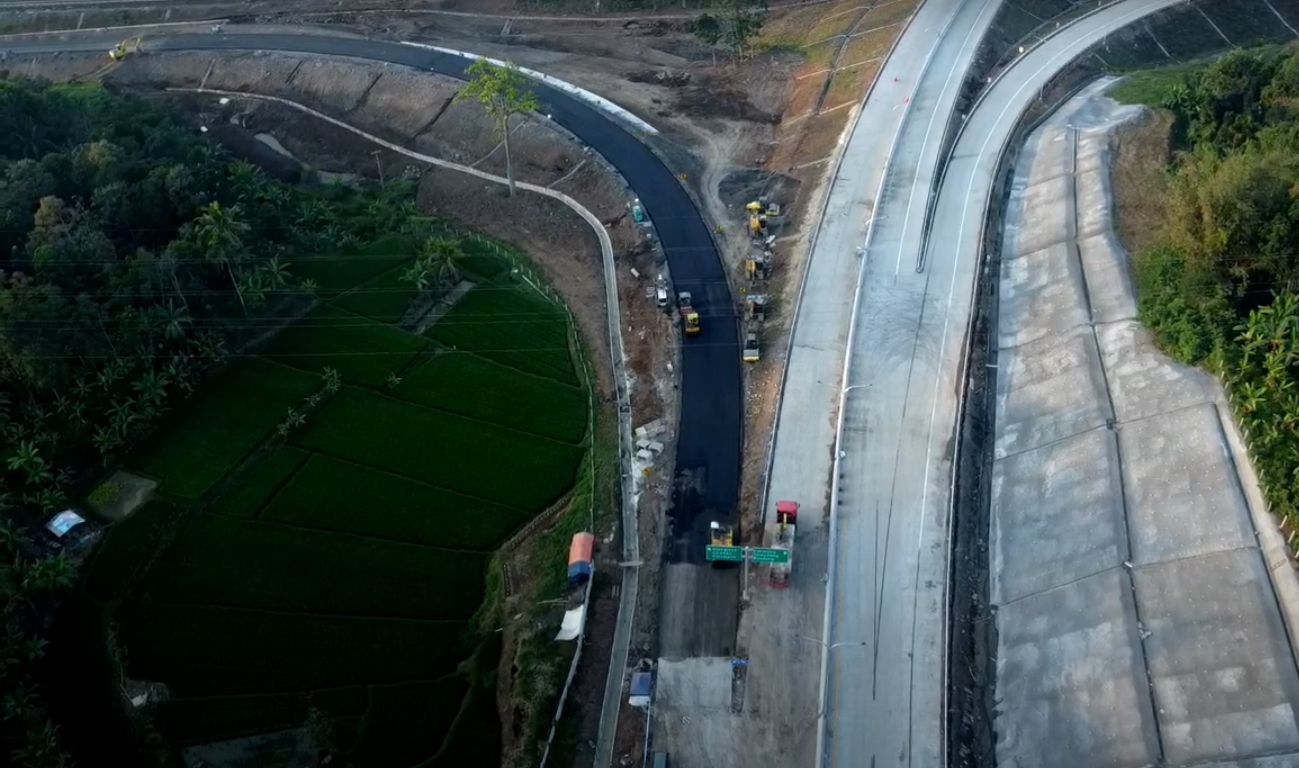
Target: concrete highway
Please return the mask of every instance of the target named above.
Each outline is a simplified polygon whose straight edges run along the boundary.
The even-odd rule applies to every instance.
[[[879,200],[869,200],[869,184],[835,186],[809,274],[809,285],[796,332],[788,386],[792,397],[813,400],[812,381],[823,404],[834,361],[805,351],[835,338],[817,327],[820,302],[812,287],[824,254],[829,265],[854,252],[863,219],[873,217],[848,340],[848,363],[843,380],[838,463],[832,499],[836,515],[827,616],[826,717],[823,758],[830,766],[939,765],[944,763],[943,690],[945,683],[946,576],[955,424],[983,217],[997,157],[1019,115],[1042,84],[1093,41],[1176,0],[1129,0],[1088,18],[1026,56],[995,85],[969,119],[940,190],[925,258],[920,260],[926,198],[936,166],[943,127],[978,42],[994,15],[1000,0],[965,0],[925,68],[901,49],[887,66],[919,73],[919,82],[901,121]],[[792,459],[786,431],[780,431],[769,499],[790,497],[794,490],[819,499],[812,478],[825,477],[813,456]],[[782,411],[781,422],[823,430],[824,419]],[[842,288],[823,287],[835,308],[842,305]],[[931,19],[942,15],[934,0],[920,12]],[[825,444],[822,433],[802,453]]]

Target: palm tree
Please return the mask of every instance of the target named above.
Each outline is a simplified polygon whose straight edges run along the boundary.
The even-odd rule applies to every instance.
[[[8,469],[12,471],[22,471],[26,474],[28,483],[34,483],[39,480],[52,478],[52,474],[46,465],[44,458],[40,456],[39,450],[34,442],[26,441],[18,445],[13,455],[10,456],[7,462]]]
[[[159,408],[167,395],[166,387],[171,383],[166,375],[157,371],[150,370],[145,372],[141,378],[132,383],[132,387],[140,396],[142,402],[149,403]]]
[[[292,276],[288,269],[293,264],[284,262],[277,257],[271,257],[262,264],[259,272],[271,289],[276,290],[281,290],[287,285]]]
[[[183,338],[187,329],[192,323],[187,307],[177,307],[169,301],[166,307],[159,306],[155,309],[161,321],[164,337],[170,340],[177,340]]]
[[[249,230],[248,225],[241,220],[239,207],[223,208],[219,202],[213,201],[203,208],[195,222],[194,233],[198,244],[203,250],[203,258],[225,268],[242,306],[246,309],[241,285],[236,273],[235,265],[243,256],[243,237]]]

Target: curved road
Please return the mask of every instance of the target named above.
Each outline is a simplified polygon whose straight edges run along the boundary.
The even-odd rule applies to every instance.
[[[675,290],[691,291],[704,322],[701,336],[681,346],[681,409],[676,458],[677,475],[690,481],[677,483],[673,514],[678,532],[694,531],[693,543],[682,549],[701,560],[708,519],[736,519],[742,439],[742,381],[737,318],[723,266],[707,225],[679,180],[648,147],[611,118],[583,102],[549,86],[537,83],[534,88],[545,114],[611,162],[640,197],[667,258]],[[456,55],[390,42],[306,34],[181,34],[149,38],[149,52],[218,51],[259,51],[339,56],[396,64],[462,79],[470,60]],[[0,50],[19,55],[72,51],[100,51],[110,47],[98,38],[12,42]]]
[[[1181,0],[1127,0],[1084,19],[1021,58],[989,91],[969,118],[954,150],[934,211],[928,242],[922,236],[926,190],[935,168],[942,131],[929,129],[935,116],[943,120],[953,107],[954,92],[973,55],[969,35],[977,41],[999,3],[995,0],[965,0],[946,42],[940,43],[912,98],[921,105],[900,125],[896,153],[882,189],[892,190],[873,211],[877,221],[865,256],[846,375],[836,495],[837,523],[826,640],[832,646],[827,671],[825,762],[832,766],[933,766],[944,764],[943,693],[945,674],[946,573],[956,419],[963,378],[965,341],[979,263],[982,223],[1000,153],[1020,115],[1047,80],[1090,45],[1119,28]]]

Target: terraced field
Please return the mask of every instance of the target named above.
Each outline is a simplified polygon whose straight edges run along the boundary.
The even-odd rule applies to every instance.
[[[396,325],[417,292],[399,277],[414,245],[390,239],[354,257],[310,260],[302,271],[316,281],[322,304],[250,357],[236,360],[203,387],[162,433],[128,462],[129,468],[159,481],[157,498],[113,528],[90,566],[91,593],[114,607],[130,678],[167,683],[172,698],[159,711],[158,724],[170,744],[183,746],[302,726],[311,714],[328,722],[332,741],[363,767],[491,765],[499,737],[493,679],[500,638],[473,633],[470,621],[484,600],[489,556],[506,538],[568,493],[588,452],[588,400],[566,311],[518,275],[502,246],[467,240],[460,272],[475,285],[421,335]],[[304,422],[286,429],[290,412],[302,415]]]

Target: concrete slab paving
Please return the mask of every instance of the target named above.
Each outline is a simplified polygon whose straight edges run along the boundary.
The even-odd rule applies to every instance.
[[[1017,237],[1013,244],[1013,253],[1018,254],[1030,253],[1069,239],[1065,214],[1068,198],[1072,197],[1072,180],[1061,167],[1060,174],[1039,183],[1035,183],[1024,191],[1023,210],[1032,212],[1031,216],[1021,221],[1017,231]]]
[[[1090,297],[1092,319],[1100,325],[1135,318],[1137,314],[1135,293],[1129,274],[1128,259],[1112,229],[1095,235],[1079,238],[1078,249]]]
[[[1106,424],[1112,416],[1105,393],[1105,379],[1091,329],[1087,327],[1078,327],[1064,333],[1001,352],[999,360],[996,416],[997,432],[994,456],[999,459],[1048,444]]]
[[[1299,584],[1292,566],[1273,556],[1279,534],[1264,510],[1220,386],[1210,376],[1163,357],[1138,321],[1127,259],[1111,231],[1107,130],[1136,112],[1099,96],[1108,83],[1087,88],[1033,134],[1017,173],[1003,243],[996,424],[991,507],[991,595],[997,619],[997,760],[999,765],[1104,768],[1155,764],[1203,768],[1299,768],[1299,674],[1289,623]],[[1023,249],[1048,240],[1052,227],[1067,235],[1048,251],[1066,261]],[[1053,164],[1062,143],[1071,147],[1063,181]],[[1080,304],[1087,321],[1073,325]]]
[[[1123,320],[1097,327],[1098,339],[1108,377],[1116,418],[1121,421],[1133,421],[1214,401],[1218,394],[1212,379],[1202,371],[1181,365],[1159,353],[1149,332],[1135,320]]]
[[[1082,268],[1066,243],[1061,242],[1041,250],[1003,260],[1001,272],[1002,283],[1000,301],[999,346],[1003,348],[1019,346],[1049,336],[1066,332],[1090,321],[1085,299]]]
[[[1299,749],[1299,732],[1294,704],[1299,701],[1299,675],[1291,656],[1268,576],[1255,548],[1222,551],[1135,568],[1134,577],[1142,624],[1149,635],[1144,642],[1166,760],[1178,763]]]
[[[1128,556],[1127,530],[1121,499],[1121,485],[1116,438],[1112,431],[1100,428],[995,462],[992,472],[992,491],[990,568],[998,576],[991,584],[991,602],[999,605],[1121,565]]]
[[[1134,768],[1155,763],[1159,753],[1139,635],[1131,620],[1134,597],[1123,568],[1116,568],[1003,605],[998,609],[997,699],[1004,703],[997,715],[999,765],[1068,768],[1091,766]]]
[[[1132,533],[1132,563],[1140,565],[1255,545],[1253,529],[1235,471],[1225,450],[1215,405],[1205,404],[1121,425],[1119,441],[1123,464],[1125,500]]]

